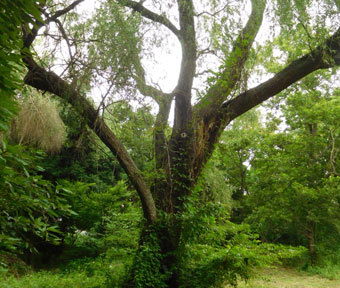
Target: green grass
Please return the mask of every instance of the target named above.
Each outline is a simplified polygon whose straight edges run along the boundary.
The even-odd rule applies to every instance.
[[[306,272],[298,271],[298,270],[279,267],[275,268],[259,270],[255,273],[255,277],[247,283],[241,281],[238,288],[340,288],[340,270],[338,276],[336,280],[332,280],[316,275]]]
[[[325,265],[313,267],[309,267],[307,270],[307,272],[314,274],[320,275],[322,277],[327,278],[331,280],[340,280],[340,264],[336,265],[333,265],[329,263],[326,263]]]
[[[66,273],[63,273],[58,270],[50,271],[33,272],[21,277],[1,277],[0,273],[0,288],[101,288],[107,286],[103,283],[107,280],[103,274],[99,274],[89,275],[89,273],[74,271]],[[253,278],[248,283],[240,282],[238,288],[340,288],[340,271],[338,271],[337,279],[331,280],[308,272],[304,272],[288,268],[277,267],[275,268],[268,268],[256,271]],[[112,277],[117,271],[116,267],[112,266]],[[109,286],[112,287],[119,287],[117,286]]]
[[[106,259],[101,257],[93,258],[85,258],[76,259],[64,265],[61,265],[58,269],[48,270],[44,270],[37,272],[27,269],[22,273],[20,273],[12,267],[12,269],[6,271],[6,269],[0,270],[0,288],[102,288],[109,287],[111,288],[120,287],[125,275],[125,265],[123,265],[129,263],[127,258],[125,257],[125,263],[121,261],[112,259]],[[23,264],[19,262],[16,266],[20,268]]]
[[[0,288],[72,288],[98,288],[102,287],[105,280],[105,278],[100,276],[95,276],[89,277],[84,273],[74,273],[64,274],[52,272],[38,272],[29,274],[25,276],[19,278],[13,277],[4,277],[2,280],[0,275]]]

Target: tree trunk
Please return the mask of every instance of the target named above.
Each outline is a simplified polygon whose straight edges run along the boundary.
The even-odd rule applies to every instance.
[[[133,267],[126,287],[171,287],[175,288],[180,286],[180,280],[183,275],[180,274],[180,268],[182,245],[182,221],[181,216],[185,209],[185,204],[189,197],[197,180],[197,177],[192,177],[193,165],[193,134],[188,128],[185,132],[174,134],[169,144],[169,162],[165,161],[165,166],[158,170],[166,174],[155,179],[152,189],[159,211],[158,220],[153,224],[146,224],[141,235],[139,246]],[[152,263],[156,265],[149,265]]]
[[[158,287],[170,287],[177,288],[180,284],[180,276],[178,268],[178,252],[181,228],[174,215],[165,214],[164,217],[160,217],[156,223],[151,225],[145,225],[141,234],[139,246],[134,261],[132,268],[128,276],[128,280],[124,285],[125,288],[141,287],[149,288]]]
[[[309,222],[311,223],[308,223],[307,231],[306,235],[308,240],[308,247],[311,261],[311,265],[313,265],[315,264],[317,259],[317,255],[315,241],[315,225],[313,222]]]

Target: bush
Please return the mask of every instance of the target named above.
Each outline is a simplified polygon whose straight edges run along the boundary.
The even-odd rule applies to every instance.
[[[311,272],[309,273],[317,274],[330,279],[332,280],[336,279],[340,279],[340,250],[338,247],[333,249],[329,247],[320,245],[318,248],[318,257],[316,265],[312,266],[308,266],[306,267],[306,271]]]
[[[59,219],[70,215],[74,213],[65,199],[67,194],[73,193],[64,189],[60,186],[56,186],[38,175],[43,169],[35,163],[44,155],[40,152],[23,147],[7,144],[5,140],[0,143],[0,212],[0,251],[14,252],[18,254],[28,250],[32,251],[36,251],[37,243],[48,242],[51,244],[57,244],[62,236]]]

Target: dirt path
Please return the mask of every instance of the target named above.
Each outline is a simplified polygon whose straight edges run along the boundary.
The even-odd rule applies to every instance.
[[[239,288],[340,288],[340,280],[330,280],[316,275],[312,275],[308,273],[298,271],[291,269],[278,268],[272,269],[265,269],[260,271],[257,278],[252,280],[248,283],[240,283]]]

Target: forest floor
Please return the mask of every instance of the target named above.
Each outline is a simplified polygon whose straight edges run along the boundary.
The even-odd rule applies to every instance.
[[[340,288],[340,271],[335,280],[331,280],[311,273],[295,270],[297,269],[277,267],[257,270],[255,275],[248,283],[240,282],[238,288]],[[28,274],[19,278],[12,276],[2,278],[0,273],[0,288],[82,288],[107,287],[103,284],[106,282],[104,275],[88,275],[84,272],[61,273],[57,271],[42,271]],[[231,288],[229,285],[225,288]]]
[[[331,280],[314,274],[314,275],[307,272],[300,271],[293,269],[278,267],[274,268],[259,270],[257,275],[247,283],[243,282],[239,283],[239,288],[340,288],[340,279],[335,280]]]

